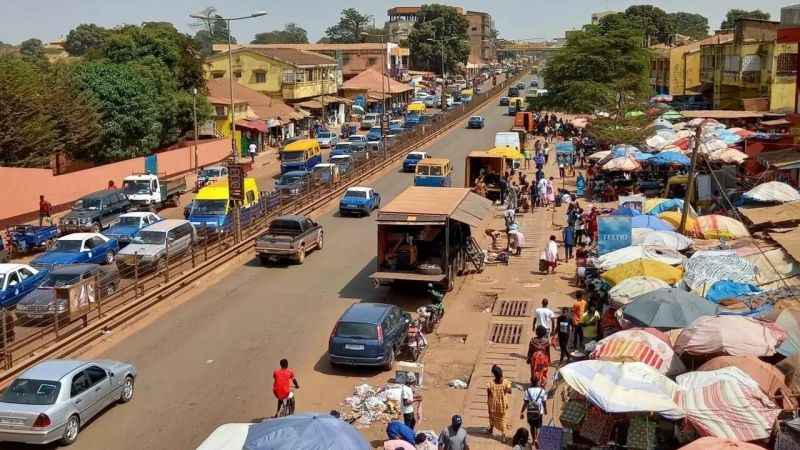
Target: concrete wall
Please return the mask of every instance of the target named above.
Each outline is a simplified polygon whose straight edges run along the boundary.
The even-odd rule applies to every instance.
[[[0,167],[0,190],[3,194],[3,200],[0,204],[0,225],[4,226],[33,219],[38,211],[39,195],[43,195],[58,211],[66,209],[79,198],[89,193],[106,188],[110,179],[121,187],[122,179],[131,173],[144,171],[144,157],[128,160],[61,175],[55,177],[51,170],[8,167]],[[158,153],[158,171],[170,174],[177,174],[191,171],[189,158],[194,153],[193,146]],[[226,140],[216,140],[198,145],[198,158],[200,166],[211,164],[227,158],[230,154],[230,141]]]
[[[779,43],[775,42],[771,52],[770,76],[772,81],[770,88],[770,111],[781,113],[790,113],[794,112],[796,95],[796,75],[781,75],[778,71],[778,59],[781,54],[797,54],[797,43]]]

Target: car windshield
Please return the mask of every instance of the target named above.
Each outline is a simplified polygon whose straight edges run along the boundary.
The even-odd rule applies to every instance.
[[[38,405],[50,405],[54,404],[60,391],[61,385],[59,382],[46,380],[16,379],[11,384],[3,393],[0,402],[17,404]]]
[[[367,193],[366,191],[354,190],[348,190],[346,193],[345,197],[356,198],[367,198]]]
[[[199,177],[206,178],[210,178],[217,177],[221,174],[219,169],[203,169],[200,173]]]
[[[481,117],[477,116],[472,116],[470,119],[470,120],[475,121],[480,121],[481,119]]]
[[[303,175],[292,175],[286,174],[282,176],[281,176],[278,182],[279,185],[287,185],[296,183],[301,181],[304,177]]]
[[[74,209],[93,210],[101,209],[102,203],[100,199],[89,198],[91,199],[82,199],[77,201],[74,206]]]
[[[334,150],[336,151],[348,153],[351,149],[351,146],[347,143],[340,143],[335,146]]]
[[[422,155],[412,153],[407,155],[406,159],[413,160],[418,160],[422,159]]]
[[[318,138],[322,138],[324,139],[331,138],[333,134],[327,131],[320,131],[318,134]]]
[[[289,152],[283,152],[281,155],[281,160],[286,162],[303,161],[305,153],[304,151],[293,151]]]
[[[146,194],[150,193],[150,182],[147,180],[127,180],[123,182],[123,189],[126,194]]]
[[[221,199],[219,200],[194,200],[192,208],[191,214],[196,215],[225,215],[227,212],[227,208],[228,200]]]
[[[157,245],[164,244],[165,240],[166,233],[162,231],[141,230],[132,238],[133,242],[139,244],[153,245]]]
[[[348,139],[349,141],[354,142],[358,142],[363,141],[364,138],[365,140],[365,137],[360,135],[351,135]]]
[[[377,329],[376,325],[363,323],[342,322],[338,324],[337,329],[336,336],[342,338],[371,339],[377,339]]]
[[[70,273],[50,273],[41,286],[43,288],[54,288],[72,285],[79,276],[78,274]]]
[[[140,225],[140,221],[141,221],[140,217],[130,216],[124,216],[119,218],[119,225],[126,226],[134,226],[138,227]]]
[[[66,252],[80,252],[82,245],[82,240],[66,239],[60,239],[56,241],[53,250],[57,251]]]

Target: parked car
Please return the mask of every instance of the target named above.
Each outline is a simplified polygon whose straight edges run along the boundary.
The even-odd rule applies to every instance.
[[[73,233],[58,239],[50,249],[33,259],[31,265],[35,267],[49,269],[55,266],[61,265],[83,263],[112,264],[119,249],[118,241],[98,233]]]
[[[468,119],[467,128],[472,129],[480,129],[484,128],[485,123],[485,119],[481,116],[472,116]]]
[[[134,267],[138,263],[140,270],[159,270],[167,265],[168,259],[183,254],[191,248],[197,240],[197,232],[190,221],[182,219],[166,219],[141,229],[133,237],[130,243],[118,253],[117,264],[120,270],[126,275],[130,275]]]
[[[107,360],[86,361],[76,360],[48,360],[39,363],[20,374],[0,396],[0,437],[3,441],[33,444],[46,444],[57,441],[62,445],[69,445],[75,442],[82,427],[113,403],[127,403],[133,398],[135,381],[137,374],[136,368],[129,363]]]
[[[370,129],[366,136],[366,138],[368,143],[375,142],[380,142],[382,138],[383,135],[382,130],[380,126],[375,126]]]
[[[218,165],[214,165],[203,168],[198,172],[195,189],[197,192],[201,188],[207,185],[212,184],[228,175],[228,169],[226,166]]]
[[[275,190],[282,196],[287,198],[299,195],[310,180],[310,171],[292,171],[283,174],[275,183]]]
[[[380,119],[380,114],[376,113],[367,113],[362,119],[360,125],[361,129],[369,129],[379,123]]]
[[[120,215],[120,222],[111,227],[103,233],[106,236],[117,240],[120,246],[123,247],[129,243],[131,239],[140,229],[162,220],[159,216],[151,212],[131,212]]]
[[[24,224],[22,225],[14,225],[8,231],[8,239],[10,246],[11,253],[16,254],[24,254],[35,249],[44,248],[48,247],[60,235],[60,231],[56,225],[32,225]],[[0,249],[3,249],[3,244],[0,242]],[[0,256],[0,263],[4,259]]]
[[[500,96],[499,105],[500,106],[509,106],[510,100],[510,98],[505,96],[501,97]]]
[[[406,336],[410,316],[395,305],[376,303],[355,303],[348,308],[338,320],[331,334],[329,341],[328,357],[331,365],[368,366],[381,366],[390,371],[394,360]]]
[[[25,323],[31,320],[53,318],[57,313],[61,318],[69,313],[69,307],[67,298],[57,298],[55,288],[67,288],[81,281],[96,277],[96,292],[103,298],[110,296],[119,289],[120,281],[120,275],[118,270],[114,265],[102,266],[95,264],[72,264],[55,268],[49,272],[41,284],[17,303],[15,312],[19,322]]]
[[[342,177],[346,174],[352,169],[353,165],[353,161],[351,155],[335,155],[330,158],[331,163],[337,166],[340,174]]]
[[[330,157],[341,155],[351,155],[353,146],[347,141],[339,141],[333,148],[330,153]]]
[[[354,150],[362,149],[366,149],[368,141],[367,137],[363,135],[352,135],[348,137],[348,141]]]
[[[48,273],[45,269],[41,271],[26,264],[13,264],[0,264],[0,307],[7,308],[14,306],[26,295],[39,286]]]
[[[402,120],[396,119],[394,120],[390,120],[389,122],[388,133],[390,135],[396,135],[401,133],[405,130],[404,125]]]
[[[85,196],[78,200],[67,214],[60,219],[59,226],[62,232],[69,233],[84,231],[98,232],[117,223],[119,219],[119,215],[127,212],[130,207],[130,203],[121,189],[105,189]]]
[[[318,133],[316,138],[321,148],[330,148],[334,146],[338,141],[338,136],[334,133],[330,131],[324,130]]]
[[[380,203],[381,199],[379,194],[369,187],[352,187],[347,189],[340,201],[339,208],[340,215],[352,214],[355,213],[361,215],[370,215],[372,211],[380,208]]]
[[[290,258],[299,264],[303,263],[306,255],[310,250],[323,248],[324,235],[322,226],[312,220],[301,215],[287,215],[273,219],[266,232],[256,238],[255,245],[256,252],[262,263],[266,264],[282,258]]]
[[[403,161],[402,168],[404,172],[414,172],[417,164],[420,160],[425,159],[431,157],[425,152],[418,151],[414,151],[409,153]]]
[[[426,107],[430,108],[438,106],[441,102],[438,96],[434,96],[432,95],[427,97],[422,100]]]

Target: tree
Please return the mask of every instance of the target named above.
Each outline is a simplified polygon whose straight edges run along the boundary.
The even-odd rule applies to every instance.
[[[109,35],[109,30],[94,24],[81,24],[69,32],[66,38],[64,48],[72,56],[84,56],[90,51],[100,51]]]
[[[22,42],[20,45],[20,55],[27,61],[38,63],[46,62],[46,60],[43,43],[40,39],[32,38]]]
[[[444,66],[445,72],[453,72],[460,65],[467,63],[470,51],[467,36],[468,22],[464,16],[459,13],[457,9],[449,6],[435,4],[433,5],[423,5],[417,15],[417,21],[409,35],[408,42],[414,67],[440,73],[442,65],[442,54],[444,54]],[[442,47],[442,39],[444,39],[444,51]]]
[[[356,43],[363,42],[362,32],[367,32],[369,28],[369,24],[374,18],[370,15],[362,14],[353,7],[342,10],[338,23],[326,29],[324,39],[330,43]]]
[[[588,134],[592,136],[601,147],[605,148],[610,145],[627,144],[638,145],[644,143],[647,138],[652,134],[652,130],[648,128],[648,124],[653,119],[646,116],[627,118],[623,117],[605,118],[597,118],[593,119],[587,128]]]
[[[279,43],[304,44],[308,43],[307,31],[295,23],[289,23],[285,25],[283,30],[277,30],[256,34],[251,42],[253,44],[277,44]]]
[[[91,95],[85,95],[78,84],[73,73],[74,67],[64,64],[53,64],[44,83],[48,100],[48,111],[52,117],[51,124],[58,136],[58,141],[50,150],[54,152],[64,152],[74,159],[93,160],[93,156],[90,152],[91,148],[100,141],[102,115],[99,106]]]
[[[198,19],[191,27],[199,29],[194,36],[194,38],[200,53],[205,56],[210,56],[213,52],[213,44],[227,44],[228,40],[228,22],[222,19],[215,7],[211,6],[206,8],[197,14],[201,16],[217,18],[214,20],[204,20]],[[235,38],[231,35],[231,43],[237,43]]]
[[[671,21],[665,11],[657,7],[650,5],[633,5],[627,9],[624,13],[625,18],[633,25],[642,31],[646,39],[647,45],[659,42],[664,43],[668,41],[674,32]]]
[[[770,20],[770,14],[759,9],[749,11],[740,9],[732,9],[727,12],[725,19],[720,25],[720,29],[726,30],[734,28],[735,22],[739,19],[749,19]]]
[[[675,33],[681,34],[696,39],[701,39],[708,36],[708,19],[700,14],[681,12],[677,12],[668,14],[668,18]]]

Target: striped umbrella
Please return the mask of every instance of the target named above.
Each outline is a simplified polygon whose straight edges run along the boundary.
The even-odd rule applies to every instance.
[[[664,333],[652,328],[632,328],[617,332],[599,341],[591,355],[591,358],[604,361],[627,362],[641,362],[646,364],[666,375],[673,375],[683,372],[685,368],[680,360],[675,357],[675,353],[670,344],[669,339]]]

